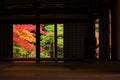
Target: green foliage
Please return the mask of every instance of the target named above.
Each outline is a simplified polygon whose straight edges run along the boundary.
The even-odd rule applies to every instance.
[[[54,34],[54,25],[52,24],[48,24],[50,25],[45,25],[44,30],[45,32],[46,30],[47,34],[41,35],[40,38],[40,45],[45,49],[40,51],[41,53],[40,54],[41,58],[49,58],[50,57],[50,53],[52,48],[51,47],[53,46]]]
[[[13,43],[14,44],[13,49],[14,50],[13,53],[15,55],[12,55],[16,58],[27,58],[31,51],[27,51],[20,45]]]
[[[50,57],[50,53],[53,53],[54,47],[54,24],[46,24],[44,28],[44,31],[48,33],[40,36],[42,37],[39,38],[41,38],[40,43],[40,45],[46,50],[41,50],[41,54],[40,52],[41,56],[41,58],[49,58]],[[61,24],[57,24],[57,43],[58,53],[58,57],[63,57],[63,25]]]
[[[64,33],[63,28],[63,24],[57,24],[57,44],[58,48],[57,46],[58,54],[58,58],[63,58],[63,51],[64,43],[63,45],[64,42],[64,38],[63,40],[64,36],[63,38],[63,31]]]

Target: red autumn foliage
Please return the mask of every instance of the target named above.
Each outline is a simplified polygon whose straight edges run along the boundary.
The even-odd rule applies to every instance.
[[[13,29],[17,30],[21,30],[22,32],[22,30],[35,31],[36,33],[36,26],[31,24],[17,24],[15,28]],[[43,30],[44,26],[44,24],[40,24],[40,34],[46,34],[48,33]]]
[[[44,25],[42,23],[40,26],[40,34],[47,34],[47,32],[43,31]]]
[[[22,47],[26,50],[34,50],[35,46],[31,44],[25,40],[22,40],[24,39],[14,37],[13,40],[14,42],[22,46],[24,46]]]
[[[24,36],[21,37],[24,37],[24,38],[20,38],[20,32],[24,31],[25,30],[30,32],[33,31],[34,33],[34,35],[27,33],[27,35],[32,35],[29,37],[33,38],[35,34],[36,30],[36,26],[31,24],[16,24],[15,26],[14,24],[13,33],[13,42],[22,46],[24,46],[22,47],[26,50],[34,50],[35,49],[35,45],[31,44],[29,40],[25,39],[26,38]],[[43,31],[44,24],[40,24],[40,34],[47,34],[47,32]],[[40,47],[40,50],[44,50],[44,48],[42,47]],[[31,40],[34,41],[33,43],[37,43],[36,42],[37,41]],[[22,33],[21,35],[23,35]]]

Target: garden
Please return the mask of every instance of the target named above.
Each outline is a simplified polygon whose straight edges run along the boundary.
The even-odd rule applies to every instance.
[[[13,24],[13,58],[35,58],[36,56],[36,25],[32,24]],[[55,32],[54,27],[55,29],[55,24],[40,24],[40,58],[51,58],[52,55],[50,54],[55,54],[54,50],[55,38],[54,40],[55,35],[54,37]],[[63,58],[63,50],[64,44],[62,43],[64,43],[63,39],[64,41],[63,37],[64,39],[63,32],[63,24],[57,24],[57,57],[62,58]]]

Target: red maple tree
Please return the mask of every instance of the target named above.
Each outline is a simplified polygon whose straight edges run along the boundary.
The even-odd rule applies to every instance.
[[[36,44],[35,34],[36,32],[36,26],[32,24],[15,24],[13,28],[13,42],[19,45],[24,46],[22,47],[26,50],[34,50],[35,49],[35,45],[30,43],[35,43]],[[46,34],[48,33],[43,30],[44,24],[40,24],[40,34]],[[44,49],[41,45],[40,50],[44,50]]]

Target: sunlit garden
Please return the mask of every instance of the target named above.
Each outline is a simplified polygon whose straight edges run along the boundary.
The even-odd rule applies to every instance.
[[[13,57],[16,58],[35,58],[36,56],[36,25],[32,24],[13,24]],[[54,46],[55,42],[54,33],[55,35],[55,29],[54,31],[55,25],[53,24],[40,24],[40,58],[50,58],[54,56],[55,52]],[[63,58],[63,47],[64,45],[63,42],[64,44],[63,39],[64,41],[63,36],[63,24],[57,24],[57,57],[59,58]]]

